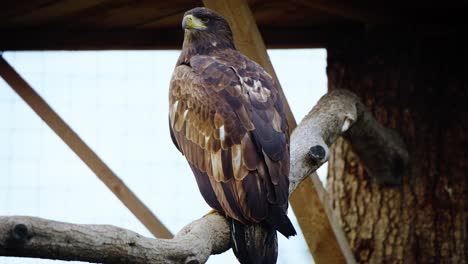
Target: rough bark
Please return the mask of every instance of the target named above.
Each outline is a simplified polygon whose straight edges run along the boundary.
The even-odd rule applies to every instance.
[[[467,263],[468,253],[468,227],[467,148],[467,86],[466,75],[468,71],[465,46],[458,44],[458,40],[450,36],[431,36],[414,33],[399,35],[388,31],[384,34],[368,32],[364,38],[351,38],[332,42],[328,49],[328,67],[329,89],[347,89],[357,94],[380,123],[397,130],[406,143],[410,157],[407,170],[403,173],[402,186],[380,186],[371,178],[362,165],[356,149],[351,138],[339,139],[332,148],[329,165],[328,188],[335,212],[338,216],[357,261],[361,263]]]
[[[157,239],[147,238],[129,230],[107,225],[80,225],[60,222],[33,217],[0,217],[0,256],[14,256],[83,261],[98,263],[204,263],[211,254],[219,254],[230,248],[230,237],[228,224],[224,217],[215,212],[191,223],[185,227],[172,239]]]
[[[229,249],[230,245],[229,229],[225,219],[218,214],[213,213],[189,224],[172,239],[153,239],[143,237],[131,231],[111,226],[85,225],[70,224],[30,217],[0,217],[0,255],[46,258],[111,263],[204,263],[210,255],[220,253]],[[337,90],[324,96],[299,125],[291,138],[291,157],[290,194],[306,178],[328,159],[329,147],[343,132],[352,138],[359,148],[367,149],[373,153],[382,151],[381,159],[376,160],[364,158],[366,164],[376,172],[383,171],[400,174],[401,170],[393,171],[395,161],[406,163],[407,153],[400,139],[390,130],[383,127],[367,113],[363,105],[355,95],[347,91]],[[338,243],[344,257],[350,263],[354,262],[348,246],[336,223],[332,221],[334,239],[329,243]],[[322,191],[319,198],[326,212],[323,218],[334,218]],[[365,143],[361,142],[364,135],[369,140]],[[314,183],[322,185],[316,178]]]

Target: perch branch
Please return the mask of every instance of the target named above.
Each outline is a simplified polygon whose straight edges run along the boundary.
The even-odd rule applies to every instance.
[[[70,224],[30,217],[0,217],[0,255],[59,259],[109,263],[204,263],[211,254],[219,254],[229,249],[230,245],[229,227],[224,217],[214,212],[185,226],[173,239],[154,239],[143,237],[131,231],[111,226]],[[409,157],[403,143],[395,133],[379,124],[366,109],[357,96],[346,90],[336,90],[322,97],[317,104],[301,122],[292,135],[291,140],[291,158],[290,193],[308,176],[329,159],[329,146],[340,136],[345,136],[360,157],[363,164],[370,174],[375,176],[380,183],[396,183],[401,177],[402,170]],[[352,256],[346,259],[352,261]]]
[[[204,263],[210,255],[223,252],[230,248],[229,228],[224,217],[214,212],[185,226],[173,239],[155,239],[144,237],[134,232],[125,229],[107,225],[83,225],[66,223],[42,219],[41,218],[16,216],[10,217],[0,217],[0,256],[12,256],[84,261],[106,263]]]

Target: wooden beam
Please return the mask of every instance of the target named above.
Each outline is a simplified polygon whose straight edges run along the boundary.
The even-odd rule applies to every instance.
[[[0,42],[0,50],[7,51],[42,50],[130,50],[180,49],[183,41],[183,31],[179,28],[172,28],[168,29],[139,29],[131,30],[125,29],[103,30],[82,30],[78,29],[68,30],[0,30],[0,35],[2,39]],[[345,30],[334,27],[328,27],[326,28],[279,29],[271,28],[261,28],[262,35],[267,42],[267,48],[323,48],[329,39],[339,33]],[[350,32],[347,28],[345,32]]]
[[[0,30],[0,36],[2,36],[2,41],[0,41],[0,50],[18,51],[21,50],[95,50],[148,49],[180,49],[183,41],[183,32],[180,27],[166,30],[149,30],[145,29],[133,30],[48,30],[44,31],[36,30]]]
[[[339,223],[334,215],[328,195],[316,173],[313,173],[300,184],[290,197],[290,202],[305,238],[307,244],[316,264],[351,263],[356,263],[353,255],[345,235]]]
[[[0,54],[0,75],[10,86],[36,113],[75,153],[96,175],[124,204],[143,224],[155,237],[162,238],[173,238],[172,234],[123,182],[97,155],[65,122],[44,100],[8,63]]]
[[[48,3],[52,0],[19,0],[17,1],[3,1],[2,4],[2,10],[0,13],[0,21],[8,21],[9,18],[14,17],[20,14],[29,13],[34,11],[35,10]]]
[[[322,11],[331,15],[333,15],[367,24],[380,24],[392,22],[395,22],[395,18],[393,18],[388,14],[384,12],[385,8],[376,8],[378,7],[370,8],[368,4],[367,6],[364,5],[360,7],[355,5],[351,4],[347,1],[327,0],[291,0],[292,3],[301,5],[307,8],[311,8]]]
[[[5,25],[29,26],[40,25],[45,22],[51,20],[58,18],[72,15],[77,12],[81,10],[90,8],[94,6],[99,5],[106,2],[110,2],[113,0],[82,0],[78,1],[72,0],[62,0],[60,1],[52,1],[46,2],[32,10],[28,12],[17,13],[15,16],[11,17],[5,21]]]
[[[340,226],[335,219],[329,203],[326,198],[326,193],[316,174],[314,172],[309,179],[304,180],[290,197],[290,203],[297,217],[301,229],[316,263],[353,263],[355,262]],[[267,53],[265,45],[258,29],[254,18],[248,5],[245,0],[203,0],[205,6],[218,12],[226,18],[231,26],[233,31],[236,46],[241,52],[261,65],[279,82]],[[280,86],[280,91],[291,131],[297,126],[296,122]]]

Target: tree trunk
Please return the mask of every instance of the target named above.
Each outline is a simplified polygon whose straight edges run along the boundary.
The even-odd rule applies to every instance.
[[[329,161],[329,170],[327,186],[332,202],[332,206],[338,217],[357,261],[361,263],[467,263],[468,253],[468,201],[467,174],[468,170],[466,154],[468,150],[467,137],[468,130],[467,91],[468,60],[464,51],[466,47],[449,35],[439,36],[418,34],[421,32],[397,35],[387,30],[386,34],[366,33],[366,37],[332,41],[328,48],[328,64],[327,71],[330,90],[339,88],[351,90],[360,97],[379,122],[388,127],[394,128],[402,137],[407,145],[410,161],[404,172],[401,186],[379,186],[361,166],[359,159],[345,139],[340,139],[334,144]]]

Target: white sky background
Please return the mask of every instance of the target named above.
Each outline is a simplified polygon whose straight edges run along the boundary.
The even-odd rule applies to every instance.
[[[95,51],[91,52],[7,52],[3,55],[13,66],[59,114],[124,181],[174,234],[186,224],[204,215],[209,209],[200,195],[194,178],[185,159],[172,144],[168,128],[168,85],[179,51]],[[109,224],[129,229],[146,236],[152,236],[145,228],[86,166],[9,87],[1,78],[0,80],[0,215],[25,215],[83,224]],[[326,51],[322,49],[268,50],[269,54],[296,119],[300,120],[327,90],[326,68]],[[312,259],[291,209],[289,215],[300,235],[287,240],[280,235],[278,263],[311,263]],[[0,257],[0,263],[62,263],[57,261]],[[235,263],[235,258],[230,251],[221,255],[209,257],[208,263]],[[318,174],[323,179],[327,170],[323,165]]]

